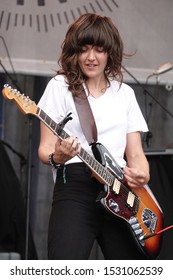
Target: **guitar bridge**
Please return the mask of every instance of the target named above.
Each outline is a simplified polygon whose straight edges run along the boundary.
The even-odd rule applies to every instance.
[[[145,208],[142,213],[142,218],[143,222],[149,231],[153,233],[155,231],[157,223],[157,216],[149,209]]]

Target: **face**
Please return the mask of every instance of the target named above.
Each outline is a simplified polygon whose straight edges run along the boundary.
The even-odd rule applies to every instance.
[[[94,78],[101,77],[104,75],[104,71],[107,64],[108,56],[107,52],[103,51],[103,48],[101,47],[89,45],[86,45],[82,47],[82,51],[79,53],[78,60],[79,65],[83,73],[89,78]]]

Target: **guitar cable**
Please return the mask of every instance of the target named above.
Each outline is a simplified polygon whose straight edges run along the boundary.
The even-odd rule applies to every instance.
[[[173,228],[173,225],[172,225],[170,226],[169,226],[155,233],[153,233],[147,236],[141,238],[141,240],[145,240],[152,237],[162,233],[172,228]]]

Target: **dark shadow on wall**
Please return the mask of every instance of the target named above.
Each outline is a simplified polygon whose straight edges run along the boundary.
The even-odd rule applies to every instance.
[[[164,227],[169,227],[167,226],[173,225],[173,154],[167,154],[165,151],[165,154],[161,155],[158,154],[154,155],[147,155],[148,160],[150,165],[150,172],[151,176],[150,183],[150,188],[151,188],[159,203],[162,209],[164,216]],[[158,258],[158,259],[171,260],[173,259],[173,229],[164,232],[163,235],[163,239],[160,254]]]
[[[0,231],[0,252],[14,252],[20,254],[20,259],[25,259],[25,255],[26,225],[26,208],[23,196],[21,191],[21,187],[12,165],[9,159],[6,151],[1,141],[0,142],[0,165],[1,169],[0,174]],[[29,239],[28,254],[27,259],[37,259],[37,255],[31,233],[31,231],[29,235]]]

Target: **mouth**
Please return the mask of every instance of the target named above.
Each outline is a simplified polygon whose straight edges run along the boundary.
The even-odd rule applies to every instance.
[[[96,64],[86,64],[86,67],[93,68],[97,66]]]

